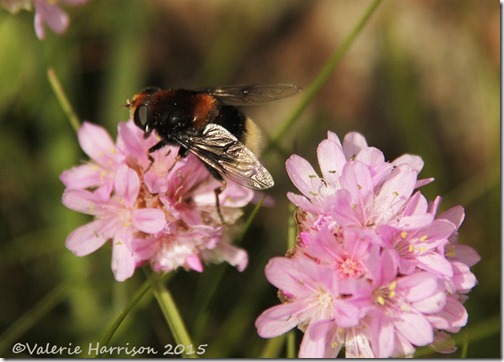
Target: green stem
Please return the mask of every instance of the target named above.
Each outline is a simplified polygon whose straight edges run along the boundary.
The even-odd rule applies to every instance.
[[[107,332],[99,345],[105,346],[109,345],[110,342],[113,336],[127,316],[131,311],[146,294],[151,290],[149,281],[146,281],[136,293],[126,307],[121,312]]]
[[[153,273],[148,272],[149,276],[149,281],[155,296],[177,344],[183,345],[185,347],[183,357],[196,358],[194,351],[194,345],[193,345],[180,314],[171,294],[165,286],[162,279]]]
[[[271,358],[269,359],[275,358],[279,358],[279,355],[281,350],[285,343],[286,338],[286,334],[273,338],[269,339],[266,344],[264,348],[261,352],[259,356],[259,358]]]
[[[56,74],[52,68],[49,68],[47,72],[49,81],[58,101],[69,121],[72,126],[76,132],[79,130],[81,123],[74,110],[66,95],[64,90]]]
[[[295,330],[292,330],[288,332],[287,337],[287,358],[292,359],[297,357],[296,354],[296,344],[295,337],[296,339]]]
[[[245,222],[242,230],[243,230],[236,242],[236,244],[240,244],[243,240],[251,225],[253,221],[257,215],[263,203],[266,196],[265,194],[264,194],[259,201],[255,206],[251,213]]]
[[[273,149],[275,144],[284,137],[291,128],[300,115],[310,103],[329,78],[334,69],[369,19],[382,0],[374,0],[363,15],[349,35],[345,38],[340,46],[331,56],[327,62],[308,88],[304,91],[304,96],[301,101],[291,114],[283,123],[277,132],[272,138],[264,152],[265,155]]]
[[[207,323],[209,316],[207,309],[216,293],[219,286],[229,266],[225,265],[218,269],[213,273],[211,278],[206,274],[201,281],[201,287],[197,289],[196,299],[197,303],[194,309],[198,311],[198,317],[193,326],[193,331],[196,341],[198,341],[200,335]],[[265,199],[265,194],[258,202],[245,222],[241,233],[236,241],[236,245],[239,245],[243,240]]]
[[[295,214],[297,209],[295,205],[293,204],[289,204],[289,208],[290,214],[288,221],[288,230],[287,247],[288,249],[292,249],[295,247],[297,230],[296,223],[296,216]]]

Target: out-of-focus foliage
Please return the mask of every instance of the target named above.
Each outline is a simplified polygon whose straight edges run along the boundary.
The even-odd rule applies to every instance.
[[[15,342],[87,347],[99,341],[146,278],[140,269],[127,283],[116,283],[110,269],[110,248],[80,259],[74,256],[63,246],[67,234],[88,219],[64,208],[60,201],[63,186],[57,178],[63,170],[86,158],[47,81],[47,69],[53,66],[80,118],[102,124],[115,135],[117,122],[128,118],[125,100],[146,85],[176,88],[248,83],[290,82],[306,88],[370,3],[363,0],[253,0],[160,0],[156,1],[114,0],[89,2],[86,6],[68,9],[72,21],[68,32],[60,37],[49,32],[46,41],[38,41],[33,30],[33,13],[21,12],[16,16],[0,11],[0,283],[0,334],[16,339],[0,341],[2,357],[28,357],[11,353]],[[469,313],[468,338],[467,357],[500,357],[500,331],[472,343],[471,335],[478,335],[478,325],[500,317],[500,235],[499,10],[499,3],[464,0],[390,0],[382,3],[338,66],[333,75],[276,150],[264,159],[277,184],[270,194],[276,200],[275,206],[261,209],[241,245],[250,252],[250,266],[242,273],[222,265],[209,267],[204,274],[180,271],[168,283],[196,345],[208,343],[206,357],[258,357],[266,343],[255,332],[254,321],[261,311],[277,302],[275,289],[265,280],[263,269],[269,257],[285,254],[290,213],[285,193],[294,190],[284,168],[284,160],[293,152],[315,162],[315,147],[329,129],[341,135],[353,129],[364,134],[370,144],[379,147],[390,160],[404,153],[420,154],[426,164],[420,177],[435,177],[437,181],[422,189],[430,199],[443,194],[442,210],[461,203],[466,209],[466,219],[460,230],[460,242],[476,248],[483,260],[473,269],[479,281],[466,304]],[[127,317],[110,343],[115,346],[152,346],[162,352],[166,344],[174,343],[154,298],[148,293]],[[272,135],[300,99],[295,97],[252,109],[248,112],[268,135]],[[39,317],[31,313],[40,301],[49,305]],[[220,284],[210,292],[215,275],[225,272]]]

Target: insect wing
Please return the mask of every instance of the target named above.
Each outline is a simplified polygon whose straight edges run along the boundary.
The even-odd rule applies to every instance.
[[[233,135],[224,128],[216,124],[209,123],[204,129],[201,136],[190,136],[188,140],[180,142],[192,153],[209,166],[238,184],[253,189],[261,190],[271,188],[274,184],[273,178],[250,150]]]
[[[273,101],[291,96],[301,91],[301,89],[295,85],[291,84],[280,84],[246,85],[214,88],[209,88],[201,90],[203,92],[212,95],[224,104],[232,106],[246,106]]]

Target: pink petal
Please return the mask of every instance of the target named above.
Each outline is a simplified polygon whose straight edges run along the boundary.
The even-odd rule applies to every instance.
[[[385,181],[375,200],[375,209],[374,213],[378,215],[379,224],[385,223],[392,218],[407,201],[413,192],[416,180],[416,172],[407,166],[403,165],[395,168],[392,172],[389,179]]]
[[[131,121],[119,123],[118,128],[117,148],[125,155],[130,155],[145,169],[149,166],[149,162],[147,155],[147,150],[156,143],[154,133],[147,139],[143,139],[143,132]]]
[[[426,198],[417,190],[410,198],[406,204],[404,210],[402,214],[405,216],[409,216],[413,215],[424,214],[428,212],[428,203]]]
[[[370,321],[370,332],[369,332],[371,343],[373,347],[374,356],[377,358],[386,358],[390,357],[393,351],[394,347],[394,327],[389,318],[388,318],[382,313],[377,312],[372,314]]]
[[[286,162],[286,167],[288,175],[295,186],[308,198],[314,202],[320,198],[320,193],[323,187],[324,187],[318,175],[308,161],[296,155],[292,155]]]
[[[465,264],[469,267],[473,266],[481,260],[480,256],[475,249],[469,246],[460,244],[456,244],[454,245],[450,245],[450,251],[447,256],[451,259],[457,260]],[[452,255],[449,254],[454,254]]]
[[[456,229],[458,229],[462,223],[465,217],[464,207],[460,206],[456,206],[452,208],[442,213],[442,214],[438,216],[438,219],[445,219],[451,222],[455,225]]]
[[[441,311],[445,307],[446,303],[446,294],[443,290],[439,289],[437,292],[426,298],[420,300],[416,302],[412,303],[413,307],[418,311],[424,314],[437,313]]]
[[[417,175],[423,169],[424,163],[421,157],[420,157],[416,155],[405,154],[392,161],[393,166],[398,166],[404,164],[408,165],[411,168],[416,171]]]
[[[345,358],[374,358],[375,356],[370,344],[368,337],[362,332],[350,329],[346,336],[345,345]]]
[[[145,208],[141,209],[135,209],[133,212],[133,225],[136,229],[149,234],[154,234],[163,230],[166,224],[165,214],[161,209],[149,208]]]
[[[345,189],[341,189],[336,192],[333,202],[331,202],[331,210],[332,215],[339,225],[343,226],[356,225],[361,227],[365,227],[366,220],[364,219],[364,215],[362,215],[362,210],[352,203],[352,199],[351,195],[349,191]]]
[[[310,213],[316,214],[320,212],[321,211],[319,207],[317,207],[310,202],[305,196],[299,195],[289,192],[287,194],[287,198],[296,206],[300,208],[305,211],[312,212]]]
[[[339,138],[334,132],[330,131],[328,131],[327,134],[327,139],[328,139],[334,142],[339,146],[342,148],[342,145]]]
[[[348,161],[353,157],[355,157],[359,153],[361,149],[368,147],[365,137],[361,134],[356,132],[351,132],[346,134],[343,140],[343,151]]]
[[[435,179],[431,177],[432,178],[419,179],[415,184],[415,189],[417,189],[421,187],[425,186],[433,182]]]
[[[343,169],[341,180],[342,187],[350,192],[353,202],[360,205],[362,210],[367,213],[367,206],[371,204],[374,196],[373,190],[374,186],[372,181],[372,177],[368,166],[361,162],[357,161],[349,161]],[[365,215],[364,218],[368,219]]]
[[[434,337],[432,327],[427,319],[423,315],[414,313],[404,312],[400,314],[399,319],[394,322],[395,327],[399,333],[403,336],[410,342],[415,345],[419,346],[423,346],[432,343]]]
[[[119,197],[125,200],[126,204],[129,206],[133,206],[135,202],[139,192],[140,188],[140,180],[137,173],[126,165],[122,164],[117,170],[114,184],[115,194]]]
[[[311,259],[300,254],[292,258],[278,257],[272,258],[266,266],[265,271],[266,276],[269,281],[278,288],[287,293],[295,296],[299,299],[306,297],[312,297],[315,293],[319,293],[314,289],[318,289],[322,286],[329,291],[337,293],[335,289],[337,286],[336,281],[331,275],[332,270],[329,266],[317,264]]]
[[[37,13],[35,13],[34,20],[34,26],[36,35],[39,40],[41,40],[45,39],[44,19],[43,18],[41,14]]]
[[[477,284],[477,280],[474,274],[470,270],[468,266],[461,262],[457,261],[453,261],[451,264],[453,269],[453,276],[451,280],[454,284],[457,290],[468,290],[473,288]]]
[[[346,158],[340,145],[330,140],[326,139],[319,144],[317,148],[317,154],[319,165],[324,179],[332,188],[339,188],[340,184],[339,181],[339,177],[346,162]]]
[[[190,269],[194,270],[198,272],[203,272],[204,269],[200,259],[197,255],[190,255],[186,258],[186,262]]]
[[[453,297],[447,297],[445,308],[439,313],[430,315],[427,317],[432,324],[434,328],[447,330],[457,328],[464,327],[467,323],[468,318],[468,314],[463,304]]]
[[[334,300],[333,304],[334,308],[334,313],[335,313],[338,325],[343,328],[354,327],[359,323],[360,317],[360,309],[349,302],[338,300]]]
[[[355,160],[363,163],[369,166],[380,166],[385,164],[385,158],[382,152],[378,149],[374,147],[367,147],[363,149],[356,155]],[[387,167],[388,170],[392,167]]]
[[[447,241],[448,237],[455,231],[455,225],[451,222],[447,220],[442,220],[438,219],[433,221],[431,225],[427,229],[421,230],[419,236],[425,239],[425,243],[433,245],[434,243],[439,245],[438,241]]]
[[[134,256],[132,252],[129,248],[125,241],[119,240],[114,240],[113,244],[112,259],[112,270],[117,281],[123,281],[129,278],[133,275],[135,268],[136,264]]]
[[[34,4],[36,13],[35,18],[35,27],[37,35],[39,39],[43,39],[45,34],[44,35],[43,23],[47,23],[48,26],[56,33],[60,34],[66,31],[69,24],[69,18],[67,14],[57,6],[53,5],[46,1],[42,0],[34,0]]]
[[[437,352],[449,354],[454,352],[457,350],[455,341],[453,339],[449,334],[441,330],[435,331],[434,342],[428,346]]]
[[[221,206],[226,207],[238,208],[246,206],[252,199],[254,195],[254,191],[250,189],[237,184],[235,182],[229,181],[224,191],[220,194],[219,198]]]
[[[336,358],[343,344],[333,341],[336,335],[338,325],[332,321],[321,321],[323,322],[310,323],[306,330],[299,349],[299,358]]]
[[[68,189],[63,192],[62,201],[63,205],[72,210],[86,214],[95,215],[96,211],[96,204],[101,201],[92,193],[88,191],[82,190]]]
[[[407,276],[398,279],[398,288],[402,290],[402,292],[406,299],[412,302],[418,301],[430,296],[436,291],[437,287],[437,281],[436,277],[429,273],[425,272],[417,272],[417,273]]]
[[[391,282],[396,279],[398,266],[397,265],[393,250],[390,249],[383,251],[381,259],[381,280],[380,278],[382,284]]]
[[[95,251],[103,245],[107,241],[108,237],[104,236],[101,232],[104,226],[104,222],[100,220],[96,220],[78,228],[71,233],[68,237],[65,244],[67,248],[77,256],[85,256]]]
[[[247,252],[239,248],[224,242],[220,242],[211,250],[207,249],[202,251],[202,255],[204,255],[204,261],[210,261],[219,262],[226,261],[231,265],[237,268],[238,271],[241,272],[247,267],[248,263],[248,256]]]
[[[114,168],[114,166],[117,162],[117,153],[116,148],[111,138],[105,129],[101,127],[88,122],[84,122],[78,132],[79,143],[81,147],[87,155],[101,166],[108,169]]]
[[[415,351],[415,349],[404,337],[397,333],[395,333],[395,342],[394,351],[392,357],[405,358],[412,358]]]
[[[278,305],[270,308],[263,312],[257,319],[255,323],[259,336],[266,338],[270,338],[278,336],[288,331],[297,326],[300,322],[296,316],[304,307],[304,304],[297,302],[292,302]]]
[[[428,212],[434,215],[436,215],[438,209],[441,202],[441,198],[440,196],[436,196],[436,197],[429,205],[429,210]]]
[[[452,277],[453,273],[451,265],[447,259],[444,256],[434,252],[430,252],[422,255],[418,255],[416,258],[418,262],[422,265],[422,269],[430,272],[448,277]]]
[[[89,163],[83,165],[77,166],[63,172],[60,176],[60,180],[62,181],[66,188],[77,189],[83,189],[101,184],[103,180],[102,175],[104,176],[105,171],[94,164]]]
[[[141,263],[151,258],[160,248],[159,243],[159,238],[134,238],[131,243],[131,247],[134,253],[137,266]]]
[[[418,214],[410,216],[401,217],[398,223],[393,223],[395,228],[405,230],[409,230],[423,228],[429,226],[432,222],[435,217],[431,214],[428,213],[424,214]]]

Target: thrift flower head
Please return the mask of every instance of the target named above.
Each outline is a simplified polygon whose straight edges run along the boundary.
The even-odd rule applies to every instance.
[[[343,346],[347,357],[372,357],[411,356],[417,346],[430,346],[442,352],[452,352],[455,346],[448,333],[457,333],[467,322],[468,316],[463,304],[477,281],[469,268],[479,261],[479,255],[470,247],[457,244],[457,232],[464,217],[464,210],[460,205],[438,215],[439,197],[429,204],[418,188],[432,182],[432,179],[417,179],[424,163],[419,156],[404,155],[391,162],[386,162],[382,152],[368,145],[363,136],[357,133],[348,133],[342,143],[334,133],[328,131],[328,137],[318,145],[317,154],[321,175],[304,159],[294,154],[286,162],[287,173],[301,194],[288,193],[288,199],[298,207],[296,214],[298,233],[296,248],[285,257],[272,258],[266,268],[266,278],[280,290],[281,304],[268,309],[259,316],[256,323],[259,335],[265,338],[275,337],[297,326],[304,334],[298,357],[336,357]]]
[[[58,34],[64,33],[67,29],[70,23],[69,16],[61,9],[59,5],[65,5],[76,6],[85,4],[88,0],[0,0],[0,5],[7,10],[14,14],[23,9],[26,10],[31,10],[33,4],[35,9],[34,26],[37,37],[42,41],[45,37],[45,24],[54,32]]]
[[[110,241],[112,245],[112,269],[117,280],[122,281],[132,276],[136,267],[149,262],[155,271],[170,271],[181,267],[202,272],[205,263],[226,261],[241,271],[246,267],[248,261],[246,252],[230,244],[225,227],[221,223],[216,207],[214,189],[219,185],[197,158],[191,155],[176,162],[177,147],[166,147],[152,154],[154,162],[151,166],[146,151],[157,142],[154,134],[145,140],[142,131],[130,121],[119,123],[117,143],[113,142],[107,132],[101,127],[85,122],[79,130],[78,137],[80,146],[92,160],[63,172],[60,177],[66,188],[62,200],[67,208],[94,216],[93,221],[73,231],[67,239],[66,246],[78,256],[88,255]],[[253,197],[253,191],[229,181],[227,187],[219,197],[222,215],[228,223],[236,220],[241,214],[240,208],[246,205]]]

